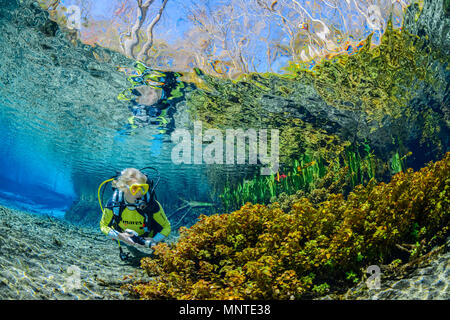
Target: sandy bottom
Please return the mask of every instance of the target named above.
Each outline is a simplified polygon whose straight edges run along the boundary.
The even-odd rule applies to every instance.
[[[0,299],[131,299],[127,292],[123,292],[120,287],[131,279],[124,280],[124,276],[134,275],[135,279],[150,280],[139,266],[139,258],[134,258],[127,262],[120,261],[117,242],[110,240],[98,230],[76,226],[67,222],[50,217],[44,217],[6,208],[0,206]]]

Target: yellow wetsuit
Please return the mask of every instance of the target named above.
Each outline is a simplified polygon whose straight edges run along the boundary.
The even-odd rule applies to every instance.
[[[121,215],[121,220],[117,225],[122,229],[117,231],[121,232],[126,229],[130,229],[136,231],[140,237],[145,233],[144,227],[145,217],[136,210],[132,210],[126,206]],[[168,220],[160,203],[155,200],[159,207],[159,211],[153,212],[153,218],[154,222],[152,228],[146,236],[149,237],[154,237],[158,233],[166,237],[170,234],[171,228],[169,220]],[[107,236],[112,229],[109,225],[114,214],[111,209],[105,208],[100,222],[100,228],[102,232]]]

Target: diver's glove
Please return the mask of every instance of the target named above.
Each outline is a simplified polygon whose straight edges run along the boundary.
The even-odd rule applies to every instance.
[[[151,248],[156,245],[156,244],[157,243],[152,240],[145,240],[145,246],[149,248]]]
[[[108,234],[108,236],[112,238],[113,240],[117,240],[119,233],[119,232],[113,229],[111,229]]]
[[[161,241],[165,239],[167,237],[161,234],[162,233],[158,233],[150,240],[146,240],[146,247],[147,245],[150,249],[151,248]]]
[[[154,238],[150,239],[147,239],[147,240],[142,237],[138,236],[137,232],[133,230],[129,229],[124,230],[126,233],[130,234],[130,239],[136,243],[146,247],[151,248],[164,239],[165,239],[165,236],[159,233],[156,234]]]
[[[167,237],[161,234],[162,233],[157,233],[153,238],[153,239],[155,243],[159,243],[160,242],[166,238]]]

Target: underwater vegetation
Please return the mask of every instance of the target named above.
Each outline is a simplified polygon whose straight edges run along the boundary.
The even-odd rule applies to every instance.
[[[358,185],[345,200],[342,194],[331,195],[327,200],[315,206],[306,198],[299,198],[288,212],[284,212],[276,202],[270,206],[245,204],[242,208],[230,214],[220,214],[202,217],[191,229],[181,228],[179,241],[175,245],[159,244],[155,249],[155,259],[144,258],[141,262],[143,268],[155,281],[145,282],[139,281],[125,286],[134,296],[146,299],[298,299],[319,296],[329,291],[342,290],[360,279],[367,265],[406,262],[445,240],[449,230],[450,184],[450,152],[440,161],[430,164],[415,173],[412,169],[396,174],[389,183],[376,184],[372,179],[367,186]]]
[[[372,35],[362,42],[358,53],[350,55],[340,55],[316,65],[310,71],[307,64],[289,63],[286,74],[280,75],[271,73],[242,75],[238,80],[228,80],[216,78],[198,71],[198,89],[185,96],[192,118],[201,121],[207,127],[222,128],[278,128],[280,132],[280,171],[272,177],[245,178],[239,183],[227,183],[224,189],[218,191],[225,211],[237,209],[246,202],[266,204],[283,193],[291,195],[300,191],[314,203],[324,201],[329,193],[342,193],[346,196],[357,184],[367,184],[372,177],[380,181],[388,181],[392,175],[405,170],[407,166],[417,170],[427,163],[441,158],[449,150],[448,99],[449,60],[445,50],[432,45],[432,37],[421,32],[417,35],[409,32],[407,28],[393,29],[390,21],[378,47],[371,44]],[[316,163],[308,169],[300,172],[296,168],[301,163]],[[415,7],[410,9],[409,16],[416,16]],[[312,169],[320,173],[311,176]]]
[[[237,209],[247,202],[255,203],[266,204],[275,199],[282,191],[291,194],[299,190],[309,191],[312,187],[313,183],[322,177],[326,171],[322,161],[318,160],[314,160],[305,153],[300,160],[294,160],[294,167],[288,171],[283,169],[283,173],[278,172],[269,176],[256,175],[252,180],[246,180],[242,183],[238,183],[237,186],[229,185],[225,186],[222,194],[219,196],[226,212]]]
[[[448,80],[450,76],[448,65],[448,53],[431,45],[430,36],[412,34],[405,28],[395,30],[390,22],[378,46],[371,45],[372,34],[361,43],[361,48],[357,54],[336,56],[317,65],[311,70],[304,64],[290,62],[284,75],[269,73],[244,75],[236,80],[219,79],[198,71],[198,89],[185,96],[193,120],[202,120],[205,127],[226,128],[280,128],[280,163],[288,164],[312,149],[315,156],[332,158],[351,143],[367,141],[378,157],[387,162],[397,151],[404,155],[411,151],[410,165],[417,170],[426,163],[441,158],[448,149]]]
[[[381,44],[372,48],[371,43],[372,34],[364,41],[361,50],[355,55],[341,55],[331,60],[326,60],[320,65],[313,69],[315,88],[326,102],[339,109],[362,110],[367,116],[366,121],[376,120],[382,123],[382,118],[388,115],[395,118],[400,117],[407,107],[408,103],[420,88],[423,80],[438,91],[445,82],[438,78],[433,67],[433,59],[443,63],[448,62],[448,57],[439,51],[431,50],[420,37],[412,35],[405,31],[393,29],[390,21],[387,29],[382,38]],[[291,63],[287,69],[295,74],[304,70],[302,66]]]
[[[235,81],[216,78],[205,74],[200,75],[203,85],[198,84],[198,89],[187,94],[186,100],[192,120],[200,120],[205,128],[227,129],[251,128],[280,129],[279,145],[280,155],[280,162],[290,162],[308,149],[324,156],[329,156],[330,150],[341,149],[344,142],[336,134],[340,132],[346,137],[354,125],[342,113],[333,111],[335,119],[342,115],[343,123],[328,119],[326,104],[314,90],[311,83],[306,83],[302,81],[282,78],[281,76],[267,73],[246,75],[240,80]]]
[[[448,101],[449,57],[445,50],[431,45],[430,36],[422,34],[420,36],[412,34],[406,29],[393,29],[390,20],[379,46],[371,46],[372,35],[362,42],[362,48],[355,55],[340,55],[330,60],[325,60],[310,72],[304,65],[291,63],[286,69],[296,79],[311,78],[315,89],[331,108],[348,111],[360,117],[355,137],[357,141],[368,140],[378,156],[386,158],[392,156],[393,149],[400,147],[403,154],[413,151],[415,168],[421,168],[427,161],[440,159],[448,149]],[[414,152],[420,148],[421,152]]]
[[[355,187],[360,184],[366,184],[373,178],[379,181],[388,181],[392,175],[401,171],[405,171],[407,167],[406,162],[411,153],[401,156],[396,152],[388,162],[384,162],[376,157],[368,144],[363,143],[350,145],[344,148],[340,154],[331,159],[318,158],[308,153],[302,155],[288,165],[283,166],[277,173],[269,176],[256,175],[253,179],[245,180],[241,183],[225,185],[224,190],[219,196],[226,212],[238,209],[247,202],[263,204],[278,201],[280,196],[284,197],[295,194],[307,197],[314,204],[323,201],[330,193],[341,193],[345,196]]]

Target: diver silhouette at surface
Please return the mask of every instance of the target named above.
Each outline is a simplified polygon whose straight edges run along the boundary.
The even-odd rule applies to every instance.
[[[126,79],[133,85],[118,95],[118,99],[124,101],[130,101],[129,109],[132,113],[122,132],[128,133],[132,129],[140,128],[150,125],[157,125],[160,133],[166,133],[171,118],[175,110],[176,103],[184,99],[184,92],[187,87],[185,83],[178,79],[182,74],[174,72],[161,72],[150,68],[146,66],[141,62],[137,62],[131,75]]]

